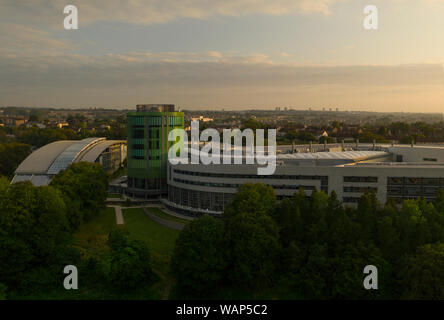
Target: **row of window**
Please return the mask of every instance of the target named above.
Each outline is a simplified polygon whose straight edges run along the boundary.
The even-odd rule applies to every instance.
[[[175,203],[186,207],[197,208],[205,210],[218,211],[223,211],[225,206],[227,206],[232,200],[234,195],[230,193],[218,193],[201,191],[197,191],[184,189],[168,186],[168,200]]]
[[[436,196],[438,192],[441,188],[440,187],[426,186],[419,186],[413,185],[399,186],[389,185],[387,188],[387,194],[390,196],[414,196],[418,197],[425,196]]]
[[[328,176],[321,176],[299,175],[273,175],[263,176],[242,174],[230,173],[219,173],[201,172],[189,171],[174,169],[174,172],[178,174],[196,176],[208,177],[221,178],[246,179],[258,179],[258,176],[261,180],[264,179],[280,179],[303,180],[320,180],[322,185],[328,185]]]
[[[185,184],[202,186],[211,187],[232,188],[238,188],[241,184],[219,183],[207,182],[197,181],[193,181],[176,178],[175,177],[173,181]],[[301,189],[314,191],[316,188],[315,186],[293,185],[269,185],[275,189],[297,190]]]
[[[343,192],[346,193],[376,193],[378,189],[375,187],[360,187],[348,186],[344,186],[343,188]]]
[[[343,179],[344,183],[345,182],[351,183],[349,182],[356,183],[377,183],[378,181],[378,177],[374,177],[370,176],[369,177],[357,176],[344,176]]]
[[[150,179],[136,178],[128,177],[128,187],[146,190],[152,190],[165,189],[166,187],[166,183],[165,179]]]
[[[413,177],[388,177],[387,181],[388,185],[416,185],[435,186],[444,186],[444,178],[433,178]]]
[[[360,197],[343,197],[343,203],[358,203],[360,199]]]

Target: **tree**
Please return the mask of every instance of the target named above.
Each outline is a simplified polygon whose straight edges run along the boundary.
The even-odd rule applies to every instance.
[[[65,213],[66,208],[61,195],[59,191],[51,187],[35,187],[29,182],[12,184],[6,188],[0,188],[0,281],[12,289],[25,286],[30,286],[34,280],[39,281],[38,277],[24,279],[24,275],[39,269],[48,269],[61,263],[66,252],[68,241],[70,237],[68,225]]]
[[[11,177],[14,173],[17,168],[24,159],[31,153],[31,149],[30,145],[14,142],[9,143],[0,144],[0,175],[5,175],[3,176]]]
[[[258,184],[246,183],[239,187],[239,189],[230,205],[226,209],[224,213],[224,217],[229,217],[237,213],[242,212],[247,212],[259,215],[263,214],[268,215],[273,211],[276,200],[276,196],[274,190],[271,186],[266,186],[265,184],[259,183]]]
[[[135,240],[130,240],[127,235],[119,230],[115,230],[110,233],[108,239],[111,250],[109,258],[109,265],[108,280],[112,286],[121,290],[131,290],[141,286],[149,284],[153,278],[153,275],[150,263],[150,254],[147,246],[143,241]]]
[[[444,243],[436,243],[434,244],[427,244],[418,248],[418,250],[413,254],[407,257],[402,272],[402,276],[404,287],[403,298],[410,299],[444,299],[444,276],[442,272],[444,265]]]
[[[178,237],[172,258],[171,266],[173,274],[177,280],[179,289],[187,294],[203,296],[202,295],[210,292],[220,284],[226,272],[226,258],[224,236],[224,224],[222,220],[217,220],[210,216],[206,215],[186,225]]]
[[[36,114],[31,114],[29,117],[29,122],[38,122],[39,120],[39,116]]]
[[[254,288],[264,286],[269,286],[277,276],[275,273],[277,260],[280,253],[280,249],[278,229],[276,224],[270,216],[246,211],[248,212],[238,212],[225,220],[226,232],[226,238],[228,245],[228,261],[229,279],[237,285],[249,288]]]
[[[301,208],[290,199],[284,199],[281,203],[277,204],[276,208],[275,219],[279,228],[280,238],[283,246],[287,247],[294,241],[300,240],[303,232],[302,227]]]
[[[0,283],[0,300],[6,300],[6,296],[7,288],[4,284]]]
[[[104,207],[108,189],[108,177],[102,168],[100,164],[96,164],[83,162],[73,164],[65,170],[56,175],[53,179],[50,184],[61,191],[68,206],[68,218],[71,227],[75,229],[83,222],[88,220]]]

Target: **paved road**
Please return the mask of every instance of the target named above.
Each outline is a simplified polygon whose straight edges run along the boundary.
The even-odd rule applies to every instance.
[[[152,220],[160,224],[172,229],[178,230],[182,230],[184,226],[184,224],[169,220],[163,219],[149,212],[149,208],[145,208],[145,206],[143,209],[146,215]]]

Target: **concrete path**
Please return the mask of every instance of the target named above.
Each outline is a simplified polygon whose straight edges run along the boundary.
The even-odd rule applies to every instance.
[[[123,225],[124,223],[124,221],[122,211],[122,207],[118,206],[110,206],[108,207],[113,207],[115,210],[116,220],[116,224],[119,225]]]
[[[149,212],[149,208],[145,207],[143,209],[146,215],[152,220],[160,224],[172,229],[178,230],[182,230],[184,226],[184,224],[169,220],[163,219]]]

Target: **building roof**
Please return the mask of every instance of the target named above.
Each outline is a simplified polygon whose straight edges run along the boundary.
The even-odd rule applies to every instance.
[[[59,141],[44,146],[35,151],[24,160],[19,166],[16,171],[16,173],[25,174],[31,174],[46,173],[49,168],[56,158],[68,147],[74,143],[74,141]]]
[[[366,159],[382,157],[390,155],[390,153],[382,151],[346,151],[342,152],[320,152],[306,153],[284,154],[280,154],[276,157],[279,159],[286,160],[323,160],[327,159],[340,160],[345,160],[362,161]]]
[[[117,144],[126,143],[126,141],[114,140],[107,140],[104,138],[88,138],[83,140],[71,141],[57,141],[44,146],[30,154],[18,167],[13,182],[22,181],[26,175],[33,176],[37,176],[54,175],[67,168],[72,163],[82,161],[95,162],[102,152],[112,145]]]

